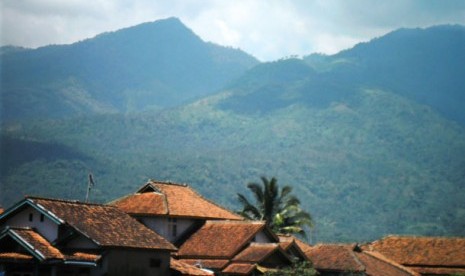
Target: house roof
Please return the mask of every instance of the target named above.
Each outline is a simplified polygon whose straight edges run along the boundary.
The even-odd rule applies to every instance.
[[[357,259],[354,254],[354,250],[355,244],[318,244],[304,252],[307,256],[312,262],[316,270],[350,271],[355,272],[361,272],[365,270],[365,267]]]
[[[224,268],[228,265],[230,261],[226,259],[181,259],[182,261],[183,262],[191,265],[203,267],[211,269],[220,270]]]
[[[7,227],[0,235],[0,240],[7,236],[11,237],[14,240],[19,243],[33,255],[41,261],[53,259],[63,259],[64,257],[62,253],[58,249],[53,246],[42,236],[30,228],[21,228],[17,227],[13,228]]]
[[[365,271],[367,275],[374,276],[419,276],[419,274],[413,270],[397,263],[376,252],[370,252],[364,251],[362,252],[356,252],[355,254],[357,258],[362,262],[365,267]]]
[[[32,197],[28,197],[24,202],[33,206],[48,216],[52,217],[57,221],[63,224],[67,224],[83,235],[91,240],[98,245],[104,247],[119,247],[145,249],[176,251],[175,247],[161,236],[149,229],[127,214],[115,207],[106,205],[82,203],[77,201],[70,201]]]
[[[222,274],[223,273],[231,275],[249,275],[254,271],[257,266],[256,264],[246,263],[230,263],[226,268],[222,270]]]
[[[460,267],[465,268],[465,238],[428,237],[402,236],[389,236],[364,246],[364,249],[376,251],[395,261],[404,265],[413,266],[437,266]]]
[[[170,263],[170,268],[175,271],[176,271],[182,275],[191,276],[201,276],[214,275],[213,272],[210,272],[187,263],[182,261],[171,258]]]
[[[291,261],[286,254],[282,249],[279,244],[275,243],[251,243],[247,248],[242,251],[233,258],[233,262],[241,262],[256,263],[260,263],[274,253],[279,253],[290,262]]]
[[[261,230],[266,231],[265,222],[237,221],[207,221],[204,225],[185,242],[180,248],[177,255],[183,258],[219,258],[230,259],[246,246]]]
[[[300,257],[304,259],[308,259],[304,252],[305,251],[310,249],[311,247],[310,245],[304,242],[292,235],[288,234],[278,234],[279,242],[281,247],[285,252],[289,253],[293,250],[297,251],[296,253],[300,255]]]
[[[151,180],[140,188],[136,193],[123,197],[112,202],[109,204],[116,206],[125,212],[134,215],[147,215],[160,216],[164,215],[195,218],[210,219],[244,220],[242,217],[220,206],[213,202],[206,199],[186,184],[177,184],[169,182],[163,182]]]
[[[312,261],[316,270],[320,271],[351,272],[364,273],[371,276],[419,276],[416,272],[391,260],[379,253],[362,251],[356,244],[318,244],[305,252],[310,260]]]
[[[0,235],[0,239],[3,239],[8,236],[26,250],[29,254],[21,252],[4,252],[0,253],[0,259],[17,261],[20,260],[31,260],[35,258],[42,262],[52,261],[57,260],[67,262],[71,261],[78,262],[96,263],[100,258],[101,256],[97,254],[92,254],[81,252],[71,252],[63,253],[33,229],[29,228],[13,227],[8,227],[4,229]]]

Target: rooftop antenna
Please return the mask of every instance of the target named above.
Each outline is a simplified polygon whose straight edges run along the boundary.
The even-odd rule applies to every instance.
[[[95,184],[93,178],[92,173],[89,173],[88,178],[88,184],[86,197],[85,202],[88,203],[90,195],[90,192],[93,187]]]

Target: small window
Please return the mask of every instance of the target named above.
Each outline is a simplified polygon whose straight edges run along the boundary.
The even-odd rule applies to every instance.
[[[155,268],[157,268],[161,266],[161,260],[156,258],[151,258],[150,261],[150,267]]]
[[[29,221],[32,222],[33,220],[33,213],[29,213]]]
[[[177,235],[177,219],[175,218],[168,218],[168,225],[170,233],[172,237],[176,237]]]
[[[44,214],[41,214],[40,217],[40,222],[43,222],[44,220]]]

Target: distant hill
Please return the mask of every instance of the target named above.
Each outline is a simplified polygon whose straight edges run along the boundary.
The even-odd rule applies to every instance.
[[[32,50],[9,47],[2,47],[1,56],[2,117],[6,119],[31,118],[58,118],[81,115],[123,112],[138,112],[146,110],[157,110],[178,105],[192,99],[211,94],[259,62],[255,58],[239,50],[204,42],[176,18],[169,18],[97,36],[74,44],[49,46]]]
[[[367,241],[389,234],[465,236],[465,132],[463,90],[464,70],[457,69],[464,47],[461,26],[441,26],[425,29],[402,29],[332,56],[311,55],[303,59],[287,59],[259,64],[223,83],[216,93],[158,111],[147,108],[131,113],[109,100],[99,99],[98,103],[109,107],[108,111],[66,118],[4,121],[2,132],[10,148],[2,153],[2,159],[8,159],[2,166],[2,196],[0,204],[7,206],[25,194],[84,199],[88,173],[92,172],[96,183],[91,198],[95,201],[104,202],[133,191],[149,178],[190,183],[204,195],[233,209],[237,209],[236,192],[246,193],[246,183],[259,180],[260,176],[276,176],[279,183],[293,186],[303,205],[315,217],[316,229],[311,233],[314,241]],[[171,75],[172,80],[183,79],[182,75]],[[37,154],[30,155],[26,149],[34,150]]]

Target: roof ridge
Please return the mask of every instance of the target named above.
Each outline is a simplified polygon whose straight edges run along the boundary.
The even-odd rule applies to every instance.
[[[36,196],[25,196],[26,199],[37,200],[44,200],[58,202],[69,203],[85,205],[97,206],[108,207],[114,207],[114,206],[98,203],[94,203],[84,202],[74,199],[61,199],[44,197]]]
[[[362,254],[366,254],[383,262],[394,266],[398,268],[411,274],[412,275],[418,275],[417,273],[407,267],[402,265],[391,259],[385,256],[379,252],[375,251],[367,251],[369,250],[360,252]]]
[[[169,185],[183,187],[187,188],[191,191],[197,195],[202,199],[214,205],[219,208],[232,214],[237,215],[238,219],[243,217],[238,214],[237,214],[233,211],[219,204],[214,201],[209,199],[204,196],[191,186],[186,183],[176,183],[169,181],[160,181],[152,179],[150,179],[147,183],[142,186],[143,187],[149,184],[152,184],[157,185],[155,184]],[[142,189],[141,187],[138,191]],[[169,209],[168,212],[169,214]]]
[[[249,224],[260,225],[264,225],[267,223],[264,221],[259,221],[241,220],[222,220],[208,219],[210,220],[206,220],[205,224]]]

